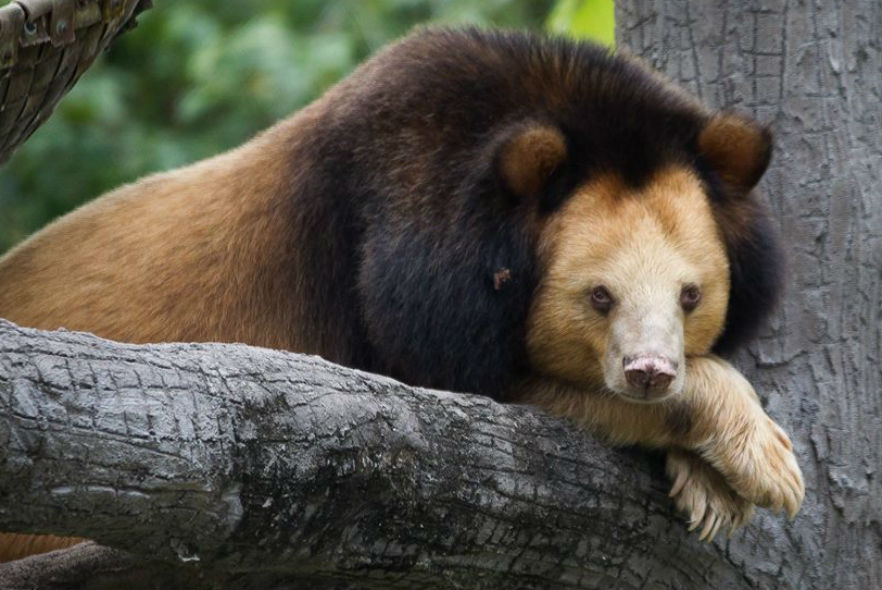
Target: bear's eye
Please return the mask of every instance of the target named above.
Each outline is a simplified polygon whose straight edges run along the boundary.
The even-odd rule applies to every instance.
[[[701,290],[696,284],[687,284],[682,288],[680,299],[681,305],[686,312],[689,312],[695,309],[701,301]]]
[[[605,314],[612,308],[614,301],[610,293],[606,287],[601,285],[592,288],[590,295],[592,306],[598,311]]]

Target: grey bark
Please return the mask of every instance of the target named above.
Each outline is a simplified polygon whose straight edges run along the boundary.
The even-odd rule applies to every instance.
[[[764,514],[747,535],[736,537],[726,550],[732,560],[745,563],[744,574],[755,585],[803,588],[882,588],[882,296],[882,4],[879,0],[695,2],[685,0],[617,1],[618,41],[646,58],[712,106],[747,111],[772,126],[777,142],[773,163],[761,187],[785,236],[790,262],[787,297],[772,326],[754,346],[735,360],[765,399],[767,409],[791,435],[807,479],[806,504],[793,526],[779,526]]]
[[[569,425],[529,407],[497,404],[486,398],[412,388],[392,380],[334,365],[318,358],[236,345],[205,344],[127,345],[73,332],[39,332],[0,321],[0,530],[80,535],[134,556],[116,561],[93,546],[85,555],[97,563],[95,578],[80,569],[58,576],[58,559],[80,563],[67,552],[23,564],[0,566],[0,585],[41,583],[73,587],[156,585],[156,575],[176,585],[239,587],[617,587],[744,587],[739,564],[726,558],[726,541],[709,546],[699,543],[672,512],[658,461],[640,452],[610,449]]]

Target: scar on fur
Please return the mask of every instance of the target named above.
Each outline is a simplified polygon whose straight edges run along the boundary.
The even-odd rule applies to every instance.
[[[502,268],[493,273],[493,283],[495,291],[500,291],[507,283],[511,281],[512,275],[510,268]]]

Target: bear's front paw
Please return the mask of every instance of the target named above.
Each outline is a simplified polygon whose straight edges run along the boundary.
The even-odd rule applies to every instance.
[[[781,428],[756,404],[751,415],[714,436],[714,441],[702,449],[702,455],[724,475],[729,485],[741,496],[759,506],[778,511],[783,508],[791,518],[795,516],[803,501],[805,491],[803,477],[792,449],[791,441]]]
[[[699,539],[711,542],[719,530],[728,528],[730,535],[738,528],[748,523],[753,513],[753,504],[737,494],[726,482],[722,475],[701,458],[693,453],[676,449],[670,449],[666,459],[666,472],[673,482],[669,496],[673,499],[678,510],[688,517],[690,531],[700,527]]]

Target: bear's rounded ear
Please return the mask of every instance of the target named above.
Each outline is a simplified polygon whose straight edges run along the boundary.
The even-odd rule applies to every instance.
[[[711,118],[698,137],[698,150],[700,154],[725,182],[738,191],[749,191],[758,183],[768,166],[772,156],[772,136],[769,129],[751,120],[736,114],[722,113]]]
[[[508,133],[499,146],[496,156],[497,169],[506,187],[516,196],[521,199],[538,197],[546,186],[551,176],[567,160],[567,144],[563,133],[555,126],[547,124],[531,123],[524,125],[520,125]]]

